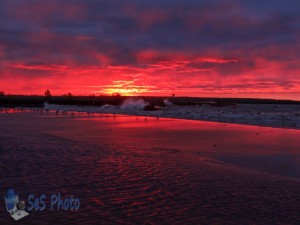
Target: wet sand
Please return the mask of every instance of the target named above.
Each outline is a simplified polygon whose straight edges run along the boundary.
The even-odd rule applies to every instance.
[[[198,224],[300,224],[300,182],[299,177],[300,131],[205,122],[141,117],[102,115],[92,117],[81,115],[69,115],[61,116],[32,113],[0,114],[0,193],[4,193],[9,187],[13,187],[24,199],[30,193],[38,195],[56,193],[72,194],[80,198],[81,204],[79,211],[70,212],[49,210],[33,212],[19,223],[26,224]],[[16,223],[5,211],[4,201],[0,206],[0,224],[12,224]]]

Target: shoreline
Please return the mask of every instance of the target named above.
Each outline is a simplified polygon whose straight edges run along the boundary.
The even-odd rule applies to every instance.
[[[169,119],[183,120],[192,121],[208,122],[225,124],[232,125],[240,125],[251,126],[267,128],[282,129],[300,130],[300,127],[278,126],[260,124],[248,123],[235,122],[227,121],[228,122],[222,121],[212,120],[204,119],[200,119],[177,117],[168,117],[160,116],[160,118]],[[132,116],[147,117],[155,118],[158,116],[152,115],[146,115],[132,114],[118,113],[114,114],[108,113],[103,113],[101,114],[118,115]]]
[[[256,123],[251,121],[248,122],[244,121],[233,121],[227,120],[224,117],[223,120],[204,118],[194,118],[181,116],[171,115],[163,115],[163,111],[144,111],[120,112],[113,111],[109,112],[105,111],[83,110],[89,107],[77,107],[83,109],[75,110],[77,109],[72,109],[68,106],[61,106],[56,109],[49,109],[49,113],[55,114],[55,111],[58,110],[63,113],[56,115],[70,116],[70,113],[88,113],[86,115],[91,117],[98,114],[115,115],[133,116],[144,117],[156,118],[173,119],[193,121],[199,121],[217,123],[226,124],[239,125],[252,126],[268,128],[283,129],[300,130],[300,124],[295,126],[283,125],[269,123],[269,124]],[[23,111],[14,111],[15,108],[8,108],[9,112],[6,113],[14,113],[29,112],[27,111],[34,112],[40,112],[48,109],[43,108],[24,108]],[[5,113],[0,111],[0,115]],[[69,108],[71,109],[64,109],[64,107]],[[42,112],[45,113],[47,112]]]

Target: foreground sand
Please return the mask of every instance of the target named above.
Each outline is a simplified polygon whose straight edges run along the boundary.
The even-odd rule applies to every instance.
[[[221,162],[195,154],[202,150],[209,151],[198,146],[198,150],[188,152],[179,146],[186,145],[199,134],[193,129],[189,129],[179,135],[178,130],[157,134],[151,125],[155,121],[150,121],[140,126],[136,133],[132,132],[128,137],[121,132],[135,130],[136,126],[129,127],[114,117],[95,121],[88,118],[81,119],[66,117],[44,116],[34,113],[12,114],[0,115],[0,172],[1,176],[0,193],[4,193],[8,187],[13,187],[24,197],[31,193],[38,195],[42,193],[49,194],[59,192],[78,196],[81,200],[81,209],[76,212],[53,211],[33,212],[19,223],[26,224],[187,224],[300,224],[300,183],[298,179],[276,175]],[[5,212],[4,204],[0,204],[1,224],[16,224]],[[167,142],[153,147],[147,145],[156,140],[162,140],[165,136],[168,142],[172,139],[179,148],[170,148]],[[113,126],[105,122],[107,120],[119,126]],[[289,151],[296,155],[293,145]],[[141,137],[143,129],[147,136]]]

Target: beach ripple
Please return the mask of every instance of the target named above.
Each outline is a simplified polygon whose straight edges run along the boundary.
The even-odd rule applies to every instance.
[[[101,147],[73,141],[45,134],[36,135],[24,134],[16,136],[2,134],[0,138],[0,172],[1,176],[0,193],[4,193],[11,186],[27,201],[26,197],[32,192],[36,197],[43,193],[47,195],[47,207],[45,211],[31,211],[29,216],[21,220],[23,224],[138,224],[300,224],[300,185],[299,181],[244,170],[220,164],[194,159],[181,158],[180,154],[172,154],[172,151],[163,151],[167,154],[147,154],[143,151],[139,153],[135,151],[119,151],[119,149],[106,146]],[[80,198],[81,206],[78,211],[51,211],[49,207],[49,196],[54,193],[60,193],[64,196],[72,195]],[[1,224],[12,224],[16,223],[5,213],[5,205],[0,204]]]

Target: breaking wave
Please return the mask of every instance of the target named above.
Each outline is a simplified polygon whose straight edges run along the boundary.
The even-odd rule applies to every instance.
[[[145,106],[149,104],[149,103],[146,102],[142,99],[129,98],[125,100],[120,107],[120,109],[125,110],[144,110]]]

